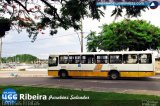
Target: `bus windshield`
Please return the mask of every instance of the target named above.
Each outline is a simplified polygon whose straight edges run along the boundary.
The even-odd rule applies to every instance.
[[[49,68],[51,66],[57,66],[58,64],[58,57],[51,57],[50,55],[48,63]]]

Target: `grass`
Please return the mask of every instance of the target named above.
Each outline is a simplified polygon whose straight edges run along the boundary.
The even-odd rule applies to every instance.
[[[73,90],[57,88],[49,88],[35,87],[31,87],[13,86],[0,86],[1,90],[0,89],[0,94],[2,94],[2,91],[7,88],[11,88],[17,91],[18,95],[20,92],[21,94],[26,93],[32,95],[37,94],[58,96],[68,96],[70,97],[72,95],[77,96],[75,95],[81,96],[85,96],[90,98],[87,100],[59,100],[43,101],[39,101],[42,106],[50,106],[48,105],[55,106],[53,105],[60,106],[88,106],[86,105],[93,106],[142,106],[142,102],[143,103],[147,101],[152,103],[154,102],[158,103],[157,106],[160,105],[160,97],[158,96],[141,95],[137,94],[129,94],[115,93],[97,92],[87,91]]]

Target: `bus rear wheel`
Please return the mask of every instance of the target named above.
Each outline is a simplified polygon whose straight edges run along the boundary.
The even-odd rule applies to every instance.
[[[68,75],[67,71],[60,71],[59,73],[59,77],[65,79],[63,78],[68,78]]]
[[[119,73],[116,71],[111,71],[109,74],[110,79],[115,80],[119,78]]]

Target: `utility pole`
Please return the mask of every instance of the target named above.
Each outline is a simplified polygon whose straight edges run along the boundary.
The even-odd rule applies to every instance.
[[[2,38],[0,38],[0,71],[2,67]]]
[[[81,52],[83,52],[83,27],[82,18],[81,20],[81,29],[80,27],[81,33]]]

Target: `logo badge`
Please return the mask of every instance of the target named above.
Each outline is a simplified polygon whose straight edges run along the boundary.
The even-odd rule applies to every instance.
[[[8,88],[9,89],[5,89],[2,93],[2,100],[4,105],[14,105],[16,103],[18,98],[17,93],[14,89]]]
[[[81,64],[78,64],[78,67],[81,67]]]
[[[156,9],[159,5],[160,4],[156,1],[152,1],[151,3],[150,1],[150,8],[152,9]]]

